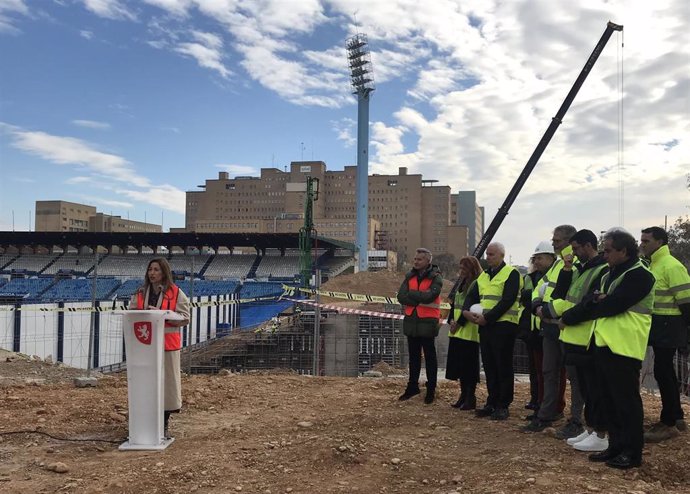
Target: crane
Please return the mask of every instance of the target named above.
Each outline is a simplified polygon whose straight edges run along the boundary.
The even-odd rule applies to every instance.
[[[318,201],[319,183],[319,179],[314,177],[308,176],[306,179],[306,187],[304,199],[304,225],[300,228],[299,233],[300,263],[300,274],[302,286],[307,289],[311,278],[312,268],[312,238],[316,230],[313,223],[313,202]]]
[[[623,31],[623,26],[609,21],[605,30],[575,82],[555,116],[527,162],[524,168],[492,221],[479,241],[472,255],[479,259],[483,254],[509,212],[510,208],[525,184],[563,119],[573,101],[614,31]],[[463,279],[459,278],[454,285],[449,294],[449,299],[453,300],[456,292],[461,284]]]

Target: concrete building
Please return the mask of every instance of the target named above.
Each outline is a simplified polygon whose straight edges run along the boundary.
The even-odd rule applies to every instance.
[[[96,208],[92,206],[57,200],[50,201],[35,201],[35,231],[40,232],[70,231],[75,232],[85,232],[89,231],[89,218],[96,214]]]
[[[119,216],[108,215],[101,213],[97,213],[89,218],[89,231],[96,232],[115,232],[148,233],[159,233],[163,231],[161,225],[125,219]]]
[[[451,224],[467,227],[468,231],[468,252],[472,253],[480,239],[484,233],[484,208],[477,205],[475,191],[461,191],[451,195],[452,206],[451,217]]]
[[[297,232],[303,224],[304,201],[306,178],[310,176],[319,179],[318,198],[313,207],[314,223],[319,235],[354,243],[356,222],[356,166],[347,166],[341,171],[327,171],[325,163],[320,161],[291,162],[288,172],[273,168],[262,168],[259,177],[229,177],[228,172],[220,172],[217,179],[207,179],[201,190],[186,192],[186,208],[185,229],[190,232],[240,232],[273,233]],[[451,221],[451,187],[436,185],[437,180],[424,180],[421,174],[408,174],[406,168],[400,168],[397,175],[369,175],[369,247],[379,250],[395,250],[400,261],[410,261],[417,247],[424,246],[436,254],[451,253],[458,258],[468,254],[468,227]]]
[[[51,201],[35,201],[35,232],[57,232],[61,231],[82,232],[120,232],[153,233],[162,232],[161,225],[124,219],[119,216],[114,216],[98,213],[96,207],[87,205],[57,200]]]

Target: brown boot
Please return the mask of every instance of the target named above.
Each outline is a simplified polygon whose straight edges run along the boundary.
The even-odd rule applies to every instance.
[[[674,424],[672,427],[662,423],[645,433],[644,434],[644,439],[645,443],[658,443],[678,436],[680,433]]]

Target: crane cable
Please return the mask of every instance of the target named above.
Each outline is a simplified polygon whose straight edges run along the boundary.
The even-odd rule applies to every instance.
[[[624,30],[618,34],[621,42],[617,47],[617,67],[618,103],[618,120],[617,153],[618,191],[618,223],[622,228],[624,225],[624,195],[625,191],[624,182],[624,146],[625,148],[624,136],[624,57],[623,53],[624,49]]]

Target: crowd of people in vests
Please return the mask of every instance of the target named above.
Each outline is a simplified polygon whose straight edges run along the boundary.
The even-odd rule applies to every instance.
[[[460,260],[459,276],[462,282],[454,296],[449,316],[449,345],[445,377],[460,383],[460,396],[452,406],[461,411],[472,411],[476,416],[498,421],[509,419],[514,393],[513,355],[516,337],[524,340],[528,349],[530,372],[530,400],[524,407],[530,411],[521,433],[538,433],[566,418],[566,383],[570,382],[570,402],[567,419],[554,435],[576,450],[588,452],[590,461],[603,462],[612,468],[626,469],[641,466],[643,444],[670,440],[686,430],[674,360],[676,352],[687,353],[690,318],[690,276],[687,269],[669,252],[667,231],[658,227],[642,229],[640,243],[628,232],[618,227],[604,233],[602,245],[592,231],[562,224],[553,230],[552,240],[539,242],[532,256],[528,273],[524,276],[505,262],[505,247],[497,242],[486,248],[486,271],[475,257],[468,256]],[[403,331],[407,338],[409,355],[409,382],[399,400],[405,401],[421,393],[419,382],[423,352],[427,378],[424,402],[430,405],[435,399],[438,369],[435,342],[439,332],[442,277],[428,249],[417,249],[412,268],[399,288],[398,299],[404,309]],[[649,346],[653,349],[654,373],[663,405],[657,422],[644,431],[644,413],[640,390],[640,373]],[[481,407],[477,402],[476,389],[480,380],[480,354],[485,376],[488,399]]]

